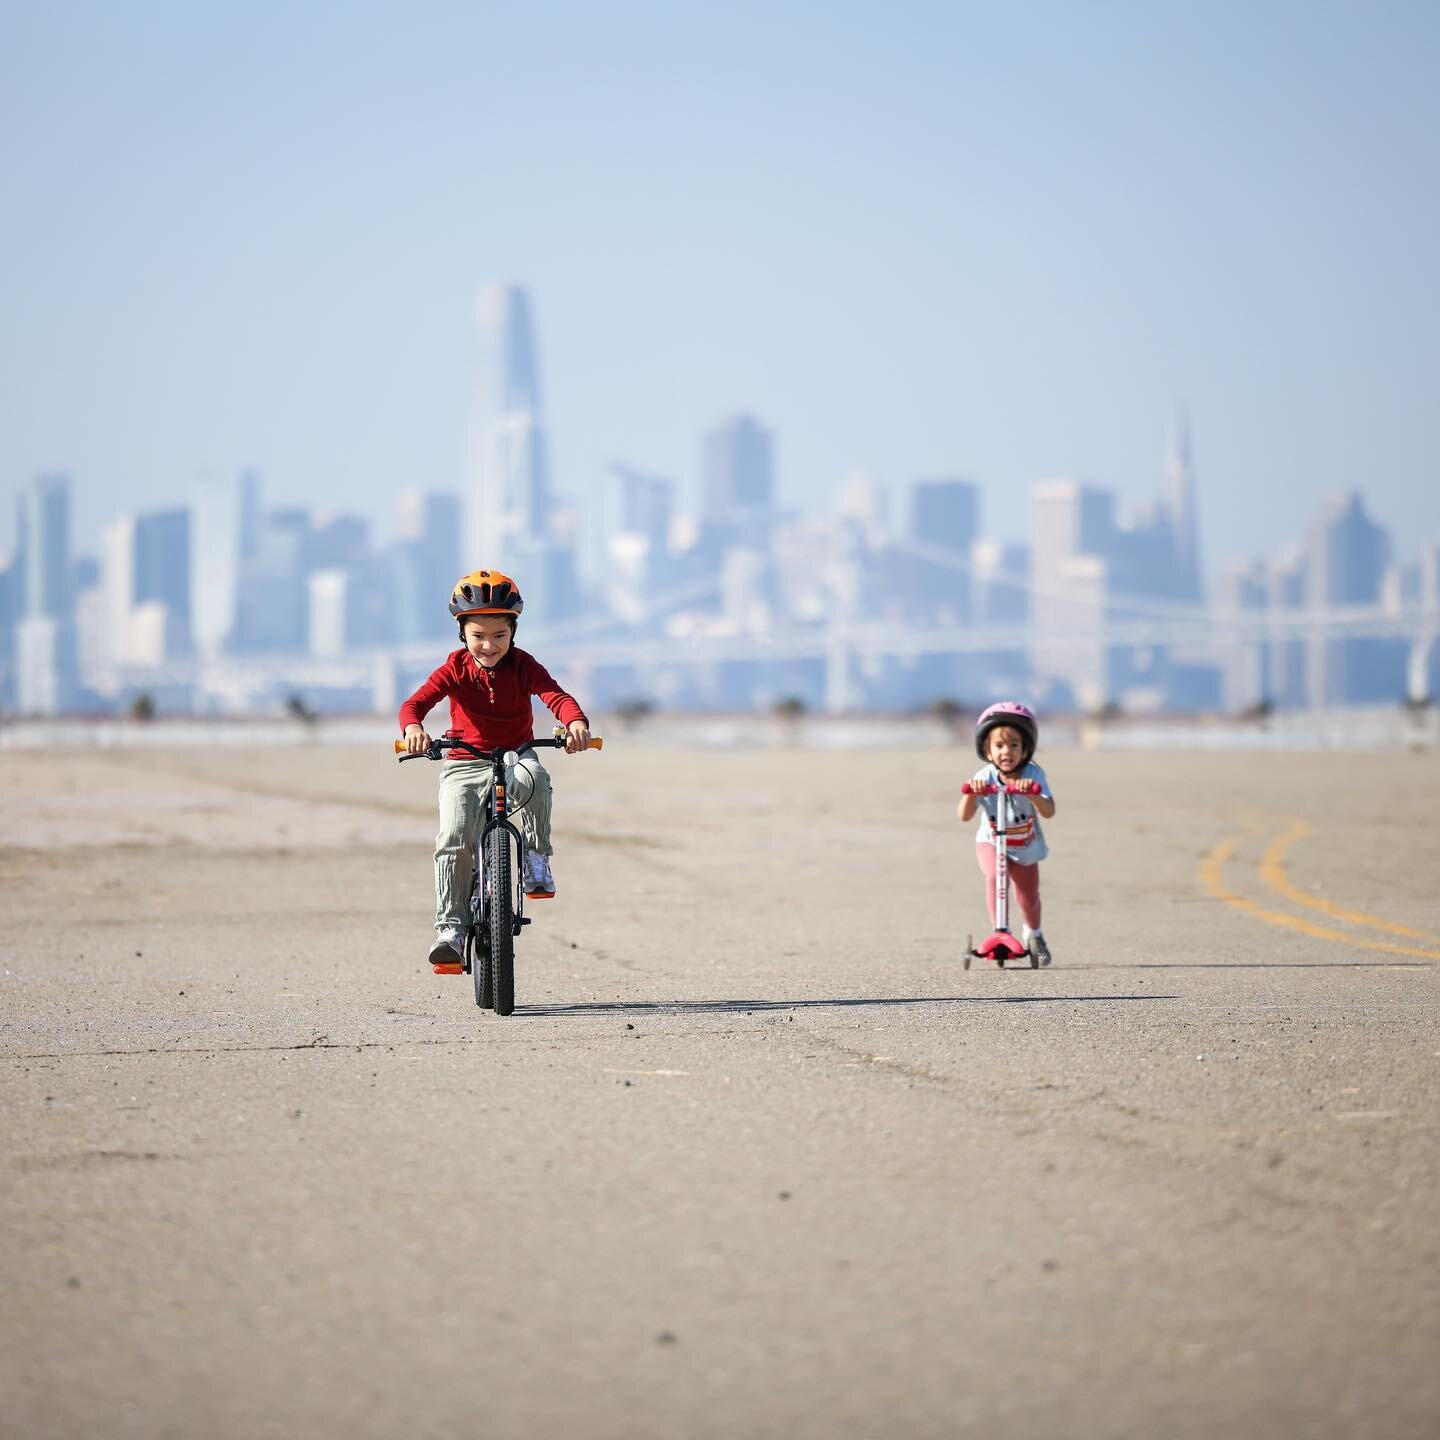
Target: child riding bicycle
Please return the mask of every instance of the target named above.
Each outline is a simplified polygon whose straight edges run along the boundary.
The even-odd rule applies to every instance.
[[[1051,963],[1051,955],[1040,927],[1039,861],[1048,856],[1048,847],[1037,817],[1052,818],[1056,808],[1044,771],[1032,760],[1038,743],[1038,723],[1032,711],[1015,701],[990,705],[979,718],[976,729],[976,750],[984,765],[963,788],[957,814],[966,822],[979,810],[982,819],[976,834],[976,859],[986,879],[986,897],[992,926],[996,918],[996,797],[984,793],[989,786],[1009,787],[1007,841],[1009,877],[1014,889],[1024,928],[1022,940],[1044,966]]]
[[[528,742],[533,738],[532,696],[538,696],[565,728],[565,752],[585,751],[590,741],[589,722],[582,708],[533,656],[513,644],[523,600],[514,580],[498,571],[479,570],[463,576],[453,589],[449,609],[458,622],[461,645],[401,707],[398,717],[407,753],[422,754],[432,743],[423,725],[424,716],[444,697],[450,701],[451,734],[483,749],[514,749],[520,758],[508,786],[519,780],[517,817],[526,842],[523,880],[526,895],[535,899],[553,898],[556,888],[550,865],[552,790],[549,774]],[[439,827],[434,855],[436,895],[435,942],[429,957],[431,965],[459,961],[463,956],[475,846],[492,780],[492,765],[455,749],[443,763],[439,785]]]

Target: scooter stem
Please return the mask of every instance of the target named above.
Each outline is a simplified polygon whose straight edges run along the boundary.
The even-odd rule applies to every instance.
[[[996,881],[995,910],[997,931],[1008,931],[1008,834],[1009,822],[1007,789],[1001,784],[996,799]]]

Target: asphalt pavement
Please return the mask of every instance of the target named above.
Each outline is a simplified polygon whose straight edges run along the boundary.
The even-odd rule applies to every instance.
[[[1440,1430],[1436,966],[1440,958],[1440,764],[1433,755],[1042,754],[1058,798],[1043,875],[1049,970],[961,969],[966,931],[985,929],[982,880],[954,803],[974,760],[964,749],[692,751],[613,736],[601,754],[555,758],[557,899],[539,908],[519,943],[516,1015],[479,1012],[468,981],[428,971],[435,770],[355,748],[0,753],[0,1075],[0,1382],[7,1434],[19,1437],[845,1437],[1426,1437]]]

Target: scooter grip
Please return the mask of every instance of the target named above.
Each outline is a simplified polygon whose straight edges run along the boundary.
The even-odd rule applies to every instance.
[[[999,787],[994,785],[977,785],[972,782],[964,782],[961,788],[963,794],[975,797],[994,794],[998,792]]]

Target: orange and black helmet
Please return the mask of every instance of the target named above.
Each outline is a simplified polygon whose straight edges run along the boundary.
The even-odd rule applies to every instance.
[[[523,610],[523,600],[516,584],[511,578],[497,571],[481,569],[462,576],[454,588],[449,606],[450,613],[457,618],[480,614],[490,614],[518,616]]]

